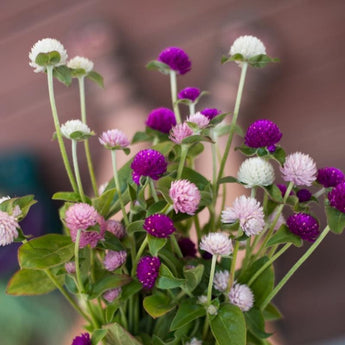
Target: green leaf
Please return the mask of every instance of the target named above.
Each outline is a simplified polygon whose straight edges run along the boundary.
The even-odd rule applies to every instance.
[[[270,198],[271,199],[276,202],[281,203],[283,202],[283,199],[282,194],[280,190],[277,185],[274,184],[270,185],[262,188],[264,188],[264,189],[268,194]]]
[[[48,293],[56,289],[56,286],[52,282],[44,271],[33,270],[29,269],[21,269],[14,274],[11,278],[7,287],[6,293],[13,295],[19,296],[34,295],[39,295]],[[65,276],[61,275],[56,277],[60,284],[63,284],[64,277]]]
[[[65,285],[68,291],[73,294],[77,294],[79,293],[78,288],[75,281],[71,276],[72,275],[66,274],[65,277]]]
[[[107,344],[131,345],[142,345],[140,342],[121,326],[117,323],[115,322],[108,326],[105,326],[104,329],[107,330],[107,334],[105,338]]]
[[[131,281],[131,277],[124,275],[117,274],[113,274],[104,277],[101,279],[97,280],[97,281],[91,288],[90,299],[93,299],[98,297],[106,291],[110,289],[112,289],[120,287],[127,284]]]
[[[281,319],[282,317],[282,315],[278,309],[274,304],[270,303],[265,309],[263,312],[263,317],[264,315],[265,320],[271,321]]]
[[[139,131],[135,133],[132,140],[132,144],[140,142],[151,142],[152,140],[152,136],[149,135],[145,132],[143,132]]]
[[[31,269],[45,269],[63,264],[70,260],[74,254],[74,244],[69,236],[67,236],[56,234],[48,234],[31,240],[20,247],[18,253],[18,260],[21,267]]]
[[[340,234],[344,231],[345,227],[345,214],[333,207],[326,205],[325,208],[328,223],[332,232],[336,234]]]
[[[235,148],[235,150],[239,150],[241,152],[245,155],[248,156],[252,156],[256,153],[257,149],[256,148],[252,148],[247,146],[243,144],[243,145],[240,146]]]
[[[162,293],[158,293],[153,295],[145,297],[143,303],[144,308],[151,317],[155,318],[163,316],[171,310],[175,308],[175,304],[172,304],[170,298],[164,294]]]
[[[159,238],[149,235],[147,235],[148,239],[149,250],[151,255],[153,256],[157,256],[160,250],[161,249],[165,246],[167,242],[167,238]]]
[[[18,216],[18,220],[20,221],[25,218],[29,211],[32,205],[36,204],[37,202],[38,201],[34,200],[34,195],[25,195],[27,196],[12,198],[1,203],[0,205],[0,209],[11,214],[12,214],[16,206],[20,206],[19,207],[21,211],[20,215]]]
[[[111,203],[116,194],[116,190],[117,189],[113,188],[105,191],[98,197],[92,200],[92,204],[97,211],[103,216],[106,216],[109,212],[111,205]]]
[[[283,166],[285,162],[286,153],[285,152],[282,148],[278,146],[276,149],[271,155],[281,166]]]
[[[303,244],[303,240],[298,236],[292,233],[289,229],[284,223],[278,230],[270,239],[267,243],[265,247],[269,247],[273,245],[284,243],[291,243],[295,245],[297,247],[301,247]]]
[[[98,345],[101,341],[106,335],[107,334],[107,330],[103,329],[97,329],[92,333],[91,344],[94,345]]]
[[[156,60],[151,60],[146,66],[147,69],[150,70],[156,70],[164,74],[169,74],[170,70],[170,67],[166,64]]]
[[[206,315],[206,311],[204,307],[202,305],[198,304],[197,303],[195,299],[191,300],[186,300],[180,303],[178,310],[170,326],[170,330],[173,331],[185,326],[185,325],[194,320],[202,317]]]
[[[166,207],[167,203],[165,200],[161,200],[153,204],[148,208],[147,212],[147,216],[152,215],[158,213],[159,213]]]
[[[49,55],[46,53],[39,53],[36,58],[34,62],[40,66],[47,66],[49,63]]]
[[[202,135],[192,135],[187,137],[182,140],[182,144],[191,144],[200,142],[205,141],[205,142],[214,143],[212,139],[210,137]]]
[[[230,304],[224,303],[219,310],[217,316],[210,320],[210,324],[212,332],[216,340],[219,345],[246,345],[246,325],[244,316],[241,310],[237,306]]]
[[[210,120],[209,125],[215,126],[222,122],[225,118],[225,117],[229,115],[231,113],[224,113],[220,114],[216,116],[212,119]]]
[[[61,56],[59,52],[57,51],[52,51],[48,53],[47,54],[49,58],[49,64],[53,64],[52,65],[59,63],[61,59]]]
[[[165,264],[161,264],[159,272],[159,277],[157,281],[156,285],[158,288],[166,290],[167,289],[171,289],[182,286],[186,280],[182,279],[176,278]]]
[[[196,157],[201,154],[204,150],[204,146],[203,144],[199,142],[191,146],[188,150],[187,157]]]
[[[133,234],[134,232],[145,231],[143,228],[144,220],[140,220],[130,223],[127,229],[128,234]]]
[[[130,283],[122,287],[121,298],[122,301],[124,301],[141,290],[143,285],[136,280],[132,280]]]
[[[62,65],[60,66],[54,67],[53,72],[53,76],[55,77],[61,82],[67,86],[68,86],[71,84],[72,80],[72,75],[70,69],[66,66]]]
[[[184,276],[186,279],[185,285],[185,289],[189,292],[191,292],[198,286],[201,281],[203,275],[204,269],[204,265],[200,264],[195,267],[188,269],[184,269],[183,274],[184,272]]]
[[[106,231],[104,235],[104,241],[100,241],[97,246],[97,248],[110,249],[108,250],[119,251],[124,250],[124,247],[120,240],[113,234],[111,232],[107,231]]]
[[[104,83],[103,78],[100,74],[94,71],[92,71],[88,73],[86,77],[92,81],[93,81],[101,87],[103,88],[104,87]]]
[[[277,62],[280,60],[275,58],[270,58],[270,57],[264,54],[259,54],[248,59],[248,62],[252,67],[261,68],[265,66],[269,63],[273,62]]]
[[[247,327],[250,331],[254,335],[259,338],[267,338],[271,335],[273,334],[269,333],[265,333],[265,321],[261,311],[257,308],[254,307],[245,313],[245,316]]]
[[[232,176],[226,176],[228,177],[224,177],[219,180],[219,184],[226,183],[238,183],[238,179]]]
[[[79,193],[75,192],[58,192],[54,194],[53,193],[52,199],[55,200],[60,200],[70,202],[76,203],[74,202],[80,202],[81,200]]]

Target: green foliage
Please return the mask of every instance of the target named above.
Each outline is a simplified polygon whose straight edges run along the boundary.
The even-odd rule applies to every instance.
[[[67,66],[61,65],[62,66],[58,66],[53,69],[53,76],[59,80],[59,81],[67,86],[68,86],[71,84],[72,80],[72,75],[70,70]]]
[[[342,234],[345,228],[345,214],[334,208],[330,206],[326,205],[325,207],[327,218],[328,223],[332,232],[336,234]]]
[[[99,86],[103,88],[104,87],[104,83],[103,78],[100,74],[94,71],[92,71],[88,73],[86,77],[87,78],[99,85]]]
[[[279,244],[286,243],[291,243],[295,245],[297,247],[301,247],[303,243],[303,240],[298,236],[292,233],[289,229],[284,223],[278,230],[269,240],[266,245],[268,247]]]
[[[171,310],[175,308],[175,304],[173,304],[168,296],[162,293],[156,293],[156,294],[149,296],[145,297],[143,303],[144,309],[145,307],[146,312],[154,318],[160,317],[164,315],[170,311]]]
[[[164,74],[169,74],[170,70],[170,67],[166,64],[156,60],[151,60],[146,66],[147,69],[150,70],[156,70]]]
[[[90,299],[94,299],[98,297],[106,291],[110,289],[112,289],[120,287],[127,284],[131,281],[131,277],[124,275],[117,274],[113,274],[111,275],[107,275],[97,281],[96,283],[91,286],[90,291],[89,297]]]

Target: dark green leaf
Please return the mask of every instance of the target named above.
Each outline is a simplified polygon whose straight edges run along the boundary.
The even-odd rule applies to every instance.
[[[66,274],[65,277],[65,285],[68,291],[73,294],[78,294],[78,288],[74,279],[68,274]]]
[[[182,140],[182,144],[191,144],[200,142],[204,141],[206,142],[213,143],[212,139],[209,137],[202,135],[192,135],[188,137],[187,137]]]
[[[121,242],[115,235],[108,231],[106,231],[104,235],[104,241],[100,241],[97,246],[97,248],[110,249],[108,250],[119,251],[124,250],[123,244]]]
[[[278,146],[276,149],[271,155],[281,166],[283,166],[285,162],[286,153],[285,152],[282,148]]]
[[[219,180],[219,184],[226,183],[238,183],[238,182],[237,178],[236,178],[232,176],[226,176],[228,177],[224,177]]]
[[[113,274],[104,277],[96,282],[91,288],[90,299],[93,299],[98,297],[102,294],[107,290],[117,288],[127,284],[131,281],[131,277],[124,275],[117,274]]]
[[[247,327],[251,332],[253,334],[257,337],[260,338],[268,338],[271,334],[265,332],[265,321],[261,311],[257,308],[254,307],[245,313],[245,316]]]
[[[160,317],[164,315],[174,308],[175,308],[175,304],[172,304],[172,303],[169,297],[162,293],[156,293],[156,294],[149,296],[145,297],[143,303],[144,308],[147,312],[150,315],[154,318]]]
[[[141,132],[139,131],[135,133],[132,140],[132,144],[140,142],[145,142],[150,141],[148,142],[152,141],[152,136],[149,135],[145,132]]]
[[[165,264],[161,264],[159,272],[159,277],[157,281],[156,286],[161,289],[171,289],[182,286],[186,280],[182,279],[176,278],[173,274]]]
[[[107,330],[103,329],[97,329],[92,333],[91,344],[94,345],[98,345],[106,335],[107,334]]]
[[[170,68],[167,64],[160,62],[156,60],[151,60],[146,66],[147,69],[150,70],[157,70],[162,73],[165,74],[169,74],[170,70]]]
[[[268,194],[270,198],[271,199],[276,202],[281,203],[283,202],[282,194],[280,190],[277,185],[273,184],[272,185],[264,187],[264,188]]]
[[[248,62],[252,67],[261,68],[265,66],[269,63],[273,62],[277,62],[280,60],[275,58],[270,58],[270,57],[264,54],[259,54],[248,59]]]
[[[108,326],[105,326],[104,329],[108,331],[106,337],[105,337],[107,345],[108,344],[130,345],[142,345],[140,342],[121,326],[117,323],[115,322]]]
[[[47,66],[49,63],[49,55],[46,53],[39,53],[36,58],[35,60],[35,64],[36,63],[40,66]]]
[[[116,190],[117,189],[113,188],[112,189],[108,189],[105,191],[98,197],[92,200],[92,204],[97,211],[103,216],[105,217],[109,212],[111,205],[112,201],[114,198],[116,194]]]
[[[148,242],[150,254],[153,256],[157,256],[160,250],[161,249],[165,246],[167,242],[167,238],[158,238],[150,235],[146,235],[148,236]]]
[[[53,64],[52,65],[59,63],[61,59],[60,53],[57,51],[52,51],[48,53],[47,54],[49,58],[49,64]]]
[[[345,227],[345,214],[334,208],[330,206],[326,205],[325,208],[328,223],[332,232],[337,234],[341,234],[344,231]]]
[[[212,119],[210,120],[209,125],[215,126],[222,122],[225,118],[225,117],[229,115],[231,113],[224,113],[220,114],[216,116]]]
[[[101,87],[103,88],[104,87],[104,83],[103,78],[100,74],[94,71],[92,71],[88,73],[86,77],[91,80],[93,81]]]
[[[165,200],[161,200],[153,204],[148,208],[147,212],[147,216],[154,214],[159,213],[164,209],[167,204]]]
[[[141,290],[143,285],[136,280],[133,280],[128,284],[122,287],[121,298],[122,301],[124,301]]]
[[[66,66],[62,65],[60,66],[54,67],[53,72],[53,76],[55,77],[61,82],[67,86],[68,86],[71,84],[72,80],[72,75],[70,69]]]
[[[202,278],[204,270],[204,265],[200,264],[195,267],[193,267],[189,269],[184,269],[184,276],[186,279],[185,286],[185,290],[189,292],[192,292],[199,284]]]
[[[146,231],[143,228],[144,221],[143,220],[140,220],[130,223],[127,229],[128,234],[131,234],[135,232],[142,231]]]
[[[291,243],[295,245],[297,247],[301,247],[303,243],[303,240],[298,236],[292,233],[289,229],[285,224],[283,224],[276,233],[272,236],[268,242],[267,241],[266,247],[269,247],[273,245],[285,243]]]
[[[282,315],[276,306],[271,303],[270,302],[263,312],[264,319],[270,321],[277,320],[282,318]]]
[[[56,192],[52,197],[53,200],[60,200],[70,202],[80,202],[81,200],[79,193],[73,192]]]
[[[187,157],[196,157],[201,154],[204,150],[204,145],[201,143],[199,142],[193,145],[188,149],[188,152]]]
[[[244,155],[248,156],[252,156],[256,153],[257,149],[256,148],[252,148],[245,145],[241,145],[243,146],[237,147],[234,149],[237,150],[241,151]]]

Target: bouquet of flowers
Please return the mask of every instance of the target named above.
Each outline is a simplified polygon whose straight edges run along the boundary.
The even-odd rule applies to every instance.
[[[66,50],[58,40],[48,38],[38,41],[29,53],[30,65],[38,72],[46,72],[55,133],[72,191],[55,193],[52,199],[64,201],[59,211],[64,234],[48,234],[34,239],[23,233],[19,224],[35,201],[32,195],[14,198],[4,197],[0,204],[0,246],[17,241],[22,242],[18,255],[20,270],[14,274],[8,285],[7,293],[14,295],[39,295],[58,289],[85,321],[85,333],[76,336],[72,345],[109,344],[143,345],[213,344],[222,345],[271,344],[265,323],[282,317],[272,300],[292,275],[312,253],[330,231],[340,234],[345,226],[345,174],[333,167],[318,168],[310,156],[300,152],[287,154],[279,144],[282,134],[275,123],[266,119],[256,121],[244,132],[237,123],[246,75],[249,68],[261,68],[276,60],[269,57],[262,42],[254,36],[242,36],[235,40],[228,55],[223,57],[222,63],[235,62],[241,71],[233,113],[223,113],[212,107],[197,112],[198,101],[206,94],[193,86],[178,91],[176,78],[190,71],[191,63],[187,54],[178,47],[165,48],[147,67],[169,76],[173,110],[161,107],[153,110],[147,118],[145,131],[137,132],[131,141],[118,129],[111,129],[99,135],[99,143],[109,150],[113,168],[113,178],[105,185],[97,187],[88,141],[96,134],[87,126],[85,106],[85,82],[87,78],[103,86],[102,76],[94,71],[92,61],[78,56],[68,61]],[[79,81],[81,117],[60,125],[54,94],[54,77],[68,86],[75,79]],[[304,240],[312,243],[300,258],[279,282],[275,281],[273,263],[292,246],[301,247]],[[236,148],[245,156],[236,176],[224,176],[235,135],[245,138],[243,144]],[[86,154],[93,195],[86,195],[78,167],[78,145],[82,145]],[[196,171],[195,165],[205,148],[212,152],[212,176],[206,177]],[[130,145],[145,141],[148,148],[140,151],[120,168],[116,165],[118,150],[130,155]],[[226,197],[234,183],[243,186],[243,194],[228,206]],[[324,207],[328,223],[322,231],[313,211],[315,207]],[[183,105],[188,107],[189,115],[185,120],[181,120],[180,109]],[[225,148],[218,144],[221,136],[226,138]],[[71,163],[65,144],[71,143]],[[284,184],[274,183],[277,172]]]

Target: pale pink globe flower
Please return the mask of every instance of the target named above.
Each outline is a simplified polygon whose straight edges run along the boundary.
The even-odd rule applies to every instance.
[[[103,295],[102,295],[105,300],[110,303],[114,301],[120,294],[122,290],[121,287],[119,288],[110,289],[103,293]]]
[[[75,262],[71,261],[66,263],[65,264],[65,270],[68,272],[66,273],[72,274],[76,273],[76,267]]]
[[[240,284],[235,282],[232,287],[229,293],[229,299],[231,303],[237,306],[244,312],[248,311],[253,307],[254,301],[254,297],[253,293],[250,288],[246,285],[244,284]]]
[[[0,246],[4,246],[13,243],[14,241],[18,236],[18,232],[17,228],[19,228],[19,225],[17,221],[14,216],[2,211],[0,211]]]
[[[125,251],[115,251],[109,250],[106,254],[103,262],[105,269],[109,271],[113,271],[122,266],[125,262],[127,258],[127,252]]]
[[[210,233],[202,237],[200,243],[200,249],[205,251],[211,254],[212,255],[216,255],[227,256],[231,254],[233,250],[232,242],[228,235],[228,234],[221,232],[213,232],[215,233]]]
[[[195,124],[201,129],[207,127],[210,121],[210,119],[204,115],[199,112],[196,113],[191,115],[187,118],[187,122],[191,122]]]
[[[185,123],[179,124],[178,124],[172,128],[170,132],[169,139],[173,141],[173,142],[177,144],[181,144],[183,140],[184,139],[192,135],[193,135],[193,130],[189,127],[187,123],[183,122]]]
[[[224,271],[219,271],[215,273],[213,283],[215,289],[221,292],[225,292],[227,290],[229,279],[229,271],[223,270]]]
[[[110,219],[106,221],[106,231],[110,232],[118,238],[120,239],[124,237],[126,234],[126,230],[121,222],[111,219]]]
[[[103,132],[99,138],[99,142],[107,148],[110,149],[115,149],[117,148],[122,149],[128,147],[130,143],[126,135],[121,131],[117,129],[114,129]]]

